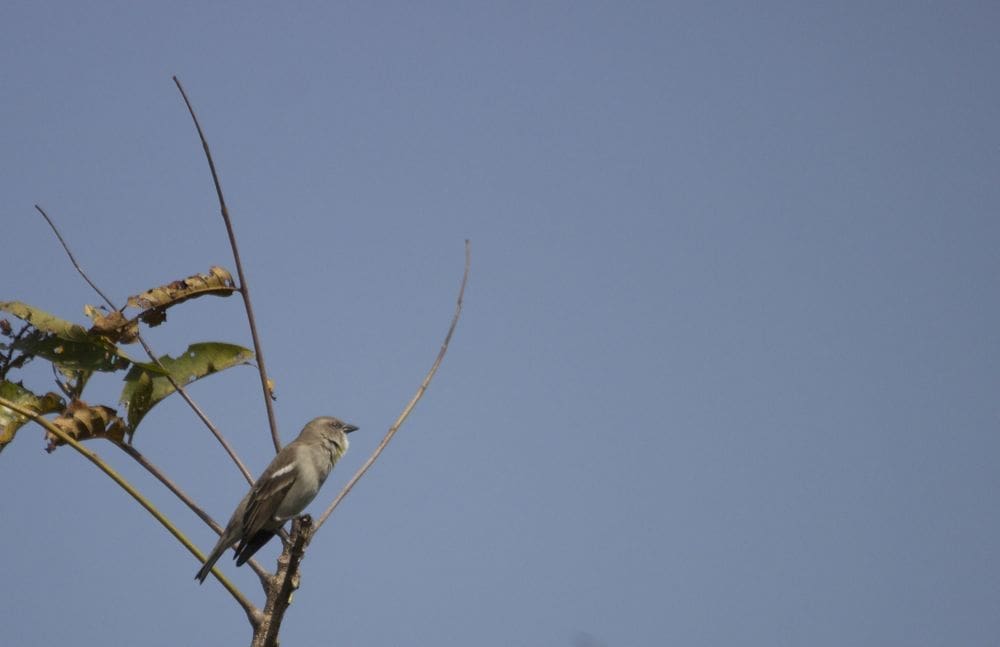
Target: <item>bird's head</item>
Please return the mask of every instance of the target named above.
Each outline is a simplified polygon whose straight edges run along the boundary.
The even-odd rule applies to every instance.
[[[302,432],[302,436],[310,435],[328,445],[337,457],[342,456],[347,450],[349,445],[347,434],[357,430],[357,427],[330,416],[322,416],[314,419],[308,423]]]

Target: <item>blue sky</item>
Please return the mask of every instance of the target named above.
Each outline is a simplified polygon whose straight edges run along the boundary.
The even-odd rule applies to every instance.
[[[208,134],[241,242],[286,442],[314,415],[333,414],[362,427],[313,508],[322,509],[375,446],[430,366],[448,323],[462,270],[462,240],[472,239],[473,267],[463,320],[432,389],[389,449],[316,537],[282,635],[288,645],[994,645],[1000,632],[998,369],[1000,365],[1000,183],[997,6],[993,3],[294,3],[7,3],[0,10],[0,207],[3,237],[1,300],[20,299],[77,321],[96,298],[75,273],[32,205],[46,207],[95,281],[117,299],[231,260],[201,148],[170,76],[181,77]],[[218,583],[195,584],[196,561],[108,479],[68,449],[45,455],[40,432],[28,427],[0,457],[2,628],[9,644],[247,644],[250,636],[242,614]],[[182,402],[168,400],[146,418],[134,443],[222,522],[246,489],[243,480]],[[198,383],[191,390],[257,473],[272,456],[255,372],[243,367]],[[205,299],[173,309],[167,325],[149,332],[157,352],[176,354],[196,340],[250,341],[238,300]],[[94,445],[207,550],[213,534],[109,444]],[[113,405],[119,385],[96,379],[87,397]],[[224,562],[240,587],[256,594],[253,575]],[[24,376],[42,390],[50,376],[37,368]]]

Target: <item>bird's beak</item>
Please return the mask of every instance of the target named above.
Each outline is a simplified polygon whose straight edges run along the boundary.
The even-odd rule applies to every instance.
[[[358,427],[350,424],[346,424],[344,427],[344,433],[350,433],[359,429]]]

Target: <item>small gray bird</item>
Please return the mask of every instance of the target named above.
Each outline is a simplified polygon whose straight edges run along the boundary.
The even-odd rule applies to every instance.
[[[203,582],[226,549],[238,542],[234,558],[239,567],[273,537],[287,520],[301,513],[313,499],[339,458],[348,450],[347,434],[359,428],[332,417],[318,417],[308,423],[296,439],[280,450],[236,508],[220,538],[194,579]]]

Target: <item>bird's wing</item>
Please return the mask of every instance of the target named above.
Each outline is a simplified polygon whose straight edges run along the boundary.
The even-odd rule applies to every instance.
[[[252,535],[242,539],[236,549],[234,556],[237,566],[241,566],[247,561],[264,545],[276,534],[274,531],[266,530],[262,530]]]
[[[297,473],[295,469],[273,469],[269,467],[255,485],[250,495],[243,519],[243,538],[249,537],[264,529],[276,530],[275,513],[295,481]]]

